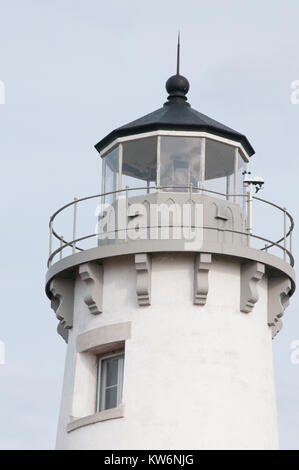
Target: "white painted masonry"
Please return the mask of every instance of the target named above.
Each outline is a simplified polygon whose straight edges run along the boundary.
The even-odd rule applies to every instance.
[[[194,271],[195,253],[156,253],[151,255],[151,305],[139,307],[136,293],[136,267],[133,255],[111,257],[103,260],[103,309],[100,315],[91,314],[84,300],[85,285],[80,276],[76,277],[75,286],[73,328],[69,330],[68,347],[57,440],[57,449],[269,449],[277,449],[278,443],[272,360],[272,329],[267,325],[268,283],[266,274],[258,284],[259,297],[251,313],[240,312],[240,260],[213,254],[209,274],[209,290],[205,305],[194,305]],[[77,352],[77,337],[86,331],[127,322],[131,323],[130,337],[125,339],[125,356],[123,406],[123,417],[105,420],[70,430],[70,423],[95,414],[96,390],[96,355],[91,352]]]

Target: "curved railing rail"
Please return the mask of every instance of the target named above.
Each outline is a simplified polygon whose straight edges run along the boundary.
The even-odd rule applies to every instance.
[[[78,199],[77,198],[55,211],[50,218],[49,226],[50,232],[49,247],[48,268],[52,263],[53,260],[58,254],[61,260],[63,256],[63,250],[71,246],[73,255],[77,251],[84,251],[84,249],[76,244],[94,237],[99,237],[100,233],[93,233],[80,237],[76,237],[77,221],[77,207],[79,203],[93,199],[98,199],[102,202],[107,196],[125,193],[127,199],[130,192],[135,191],[147,191],[173,190],[184,189],[192,195],[193,192],[200,193],[209,193],[224,197],[228,199],[236,197],[245,198],[246,205],[250,199],[248,194],[227,194],[211,190],[195,188],[191,186],[160,186],[129,188],[129,187],[119,190],[85,197]],[[288,258],[291,266],[294,266],[294,259],[292,253],[292,235],[294,228],[294,221],[291,215],[287,210],[272,202],[253,196],[252,199],[273,207],[278,210],[283,214],[283,235],[276,242],[267,238],[252,233],[252,228],[247,226],[245,232],[215,227],[201,226],[189,226],[193,229],[216,230],[225,233],[233,233],[245,236],[249,238],[263,241],[266,244],[259,250],[267,252],[271,248],[275,247],[282,251],[284,260]],[[59,235],[54,227],[54,222],[57,216],[65,210],[73,206],[73,222],[72,226],[73,232],[73,236],[72,240],[68,241],[61,235]],[[53,237],[59,241],[60,246],[53,251]],[[143,229],[156,228],[152,226],[142,227]],[[247,216],[251,208],[247,205]],[[118,233],[117,229],[113,232]],[[289,248],[286,247],[289,242]],[[126,228],[126,231],[131,229]]]

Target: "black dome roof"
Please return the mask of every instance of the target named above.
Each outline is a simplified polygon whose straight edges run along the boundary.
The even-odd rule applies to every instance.
[[[163,107],[155,111],[116,129],[110,133],[96,144],[95,147],[99,152],[117,138],[147,132],[158,130],[174,130],[197,131],[204,131],[239,142],[243,145],[244,148],[250,156],[255,153],[253,148],[246,137],[246,136],[224,125],[193,109],[187,101],[186,94],[189,88],[189,83],[187,79],[178,74],[171,77],[166,83],[167,90],[169,93],[168,100]]]

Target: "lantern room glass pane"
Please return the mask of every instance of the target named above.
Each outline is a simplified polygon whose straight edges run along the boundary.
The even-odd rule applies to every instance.
[[[118,184],[119,162],[119,147],[117,147],[105,156],[105,182],[104,180],[105,188],[105,193],[113,192],[118,190]],[[117,198],[117,194],[110,194],[105,196],[105,202],[110,204],[114,202]]]
[[[187,187],[192,184],[195,191],[200,187],[200,171],[201,161],[202,139],[195,137],[170,137],[161,137],[160,160],[160,185],[170,187],[161,190],[178,191],[188,191]]]
[[[235,147],[210,139],[206,139],[205,166],[205,180],[204,189],[221,193],[226,194],[227,189],[232,190],[233,186],[235,151]],[[213,196],[213,193],[207,193],[207,195]],[[217,194],[215,194],[216,198]]]
[[[149,137],[123,143],[122,174],[122,188],[147,188],[142,190],[130,191],[129,195],[133,196],[150,192],[150,187],[156,186],[157,168],[157,137]]]

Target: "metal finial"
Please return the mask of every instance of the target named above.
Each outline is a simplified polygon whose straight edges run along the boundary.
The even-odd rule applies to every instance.
[[[187,102],[186,104],[187,99],[186,95],[187,95],[189,88],[189,84],[188,80],[184,77],[180,75],[180,32],[178,32],[177,53],[177,67],[176,74],[172,76],[167,80],[166,85],[166,89],[169,95],[167,98],[167,103],[164,105],[175,104],[185,104],[186,106],[190,106]]]
[[[177,51],[177,75],[179,75],[180,63],[180,32],[178,32],[178,36]]]

